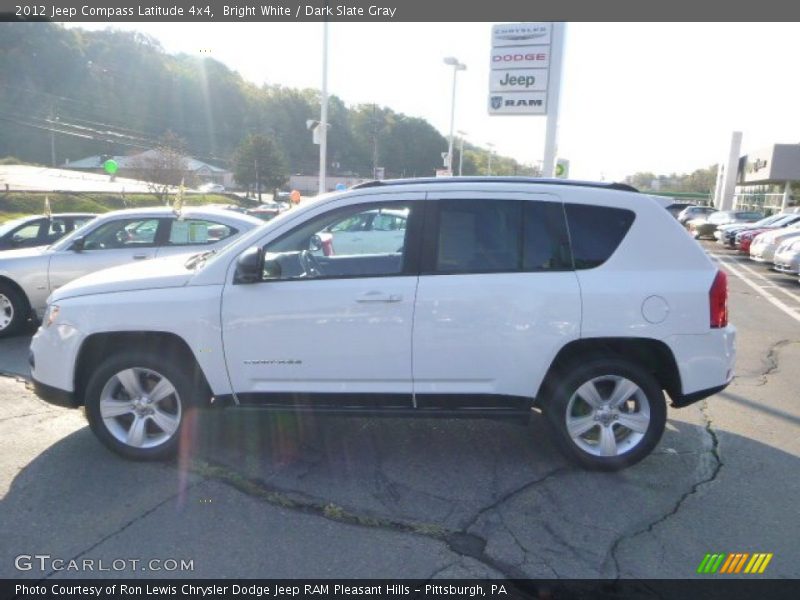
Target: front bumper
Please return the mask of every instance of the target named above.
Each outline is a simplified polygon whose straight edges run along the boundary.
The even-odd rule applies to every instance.
[[[31,342],[29,359],[32,379],[45,389],[61,390],[71,395],[74,391],[74,375],[79,351],[83,340],[85,336],[73,326],[67,323],[59,323],[46,328],[41,326],[33,337]],[[42,396],[45,400],[50,401],[47,397]]]
[[[729,382],[721,385],[687,394],[671,399],[671,406],[678,408],[682,408],[690,405],[723,391],[729,384]]]
[[[47,385],[38,381],[34,377],[33,381],[34,391],[39,398],[51,404],[68,408],[77,408],[79,405],[75,399],[75,395],[71,392]]]

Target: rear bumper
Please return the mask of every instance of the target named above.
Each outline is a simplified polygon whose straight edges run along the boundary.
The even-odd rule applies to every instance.
[[[670,394],[673,406],[685,406],[714,394],[726,387],[733,378],[736,353],[735,349],[736,329],[732,324],[724,328],[709,330],[707,334],[689,335],[674,335],[664,339],[672,351],[679,370],[681,385],[680,393]]]
[[[68,391],[64,390],[39,382],[34,377],[33,381],[34,391],[39,398],[51,404],[68,408],[77,408],[78,404],[73,393]]]

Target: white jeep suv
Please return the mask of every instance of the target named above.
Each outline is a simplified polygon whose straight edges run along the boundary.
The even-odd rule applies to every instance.
[[[92,430],[112,450],[134,459],[162,458],[177,451],[188,412],[206,406],[259,407],[267,410],[401,416],[529,417],[533,409],[542,410],[564,452],[587,468],[618,469],[641,460],[657,445],[666,424],[665,391],[675,407],[685,406],[722,390],[732,380],[735,329],[727,323],[727,279],[663,207],[627,185],[513,178],[451,178],[370,182],[343,193],[323,195],[275,218],[216,254],[160,260],[98,272],[61,287],[51,295],[43,323],[32,341],[30,363],[38,395],[56,404],[85,407]],[[326,255],[317,235],[345,219],[378,212],[406,216],[402,244],[378,251],[370,244]]]

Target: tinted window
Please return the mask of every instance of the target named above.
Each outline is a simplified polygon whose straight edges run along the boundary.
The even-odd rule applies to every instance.
[[[589,205],[567,204],[565,205],[575,268],[580,269],[594,268],[604,263],[612,255],[623,239],[634,220],[635,214],[630,210]]]
[[[438,243],[435,270],[441,273],[494,272],[515,271],[521,269],[521,203],[517,201],[463,200],[448,200],[440,202]]]
[[[526,202],[524,210],[523,251],[523,270],[528,271],[559,270],[572,269],[572,261],[562,205],[557,203],[535,202]]]

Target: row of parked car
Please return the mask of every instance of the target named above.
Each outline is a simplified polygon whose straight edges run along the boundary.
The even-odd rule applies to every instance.
[[[791,208],[776,214],[767,216],[758,211],[718,211],[710,207],[697,207],[687,207],[677,218],[697,240],[704,237],[716,239],[719,244],[747,255],[756,262],[768,264],[776,271],[794,276],[800,275],[800,207]]]
[[[31,317],[41,318],[45,310],[47,297],[58,288],[82,276],[107,268],[168,256],[218,250],[245,233],[261,225],[263,221],[253,216],[220,207],[187,207],[178,213],[166,206],[113,211],[99,216],[85,213],[41,215],[20,218],[0,225],[0,338],[15,334]]]

